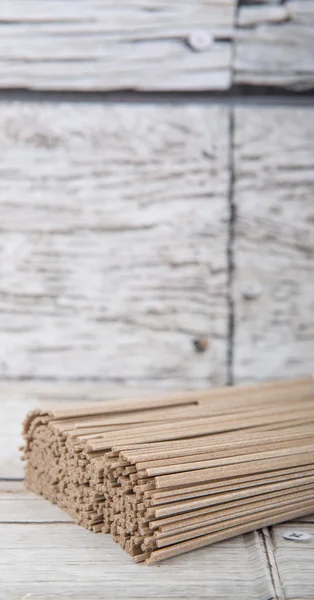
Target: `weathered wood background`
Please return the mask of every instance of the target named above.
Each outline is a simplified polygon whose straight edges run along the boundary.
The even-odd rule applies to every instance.
[[[188,91],[228,89],[235,83],[280,86],[299,90],[312,88],[314,83],[313,50],[314,7],[312,0],[266,0],[243,2],[238,6],[236,0],[176,0],[169,2],[163,0],[124,0],[118,3],[107,3],[96,0],[1,0],[0,43],[0,55],[1,87],[47,90],[157,90],[162,91],[177,90]]]
[[[313,517],[241,537],[169,561],[156,569],[134,566],[106,536],[95,536],[72,525],[64,514],[22,489],[23,468],[19,458],[21,420],[33,407],[150,393],[160,389],[192,388],[312,374],[313,370],[314,328],[314,104],[314,0],[266,0],[237,2],[233,0],[124,0],[118,3],[84,0],[0,0],[0,547],[0,600],[87,598],[200,598],[228,600],[314,599]],[[311,543],[292,542],[282,536],[291,531],[312,533]]]
[[[230,378],[238,381],[308,375],[313,369],[314,323],[313,263],[314,111],[311,107],[232,107],[192,104],[168,105],[32,102],[2,102],[0,116],[1,225],[0,370],[2,378],[98,379],[112,384],[190,387],[223,384]],[[230,150],[230,124],[233,123],[232,156]]]

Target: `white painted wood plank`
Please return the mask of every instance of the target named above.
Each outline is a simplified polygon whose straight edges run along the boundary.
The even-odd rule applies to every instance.
[[[274,4],[271,0],[260,5],[244,5],[239,8],[237,18],[234,70],[234,82],[240,84],[271,86],[289,88],[297,90],[311,89],[314,85],[314,3],[310,0],[295,0],[287,1],[280,5]]]
[[[302,523],[298,522],[290,522],[282,525],[278,525],[272,528],[272,537],[277,565],[284,591],[286,600],[292,600],[303,599],[301,600],[313,599],[314,585],[314,571],[313,567],[314,561],[314,524],[310,523]],[[295,541],[287,540],[282,536],[291,532],[306,533],[311,535],[312,539],[306,542]]]
[[[47,0],[1,0],[0,50],[0,87],[6,87],[59,90],[103,90],[124,89],[147,90],[188,90],[225,89],[229,87],[231,75],[231,48],[230,31],[233,25],[235,0],[198,0],[192,3],[188,0],[179,0],[168,3],[162,0],[139,1],[135,0],[116,3],[108,3],[97,0]],[[202,52],[194,51],[188,43],[191,35],[201,30],[208,32],[213,38],[213,43]]]
[[[32,493],[24,488],[23,482],[17,482],[9,481],[7,482],[0,482],[0,523],[49,523],[72,522],[69,516],[55,505]]]
[[[2,582],[0,596],[2,600],[16,600],[30,596],[42,600],[75,598],[110,599],[179,598],[183,600],[188,598],[213,600],[231,598],[235,600],[246,598],[252,600],[267,600],[272,597],[272,586],[267,570],[267,563],[261,559],[261,542],[257,533],[237,538],[166,561],[155,567],[134,564],[128,555],[107,535],[90,533],[73,524],[0,524],[0,570]]]
[[[97,378],[111,382],[146,382],[146,387],[162,380],[179,388],[223,383],[226,377],[227,297],[227,263],[226,254],[228,219],[228,109],[195,105],[173,106],[29,103],[3,103],[0,115],[0,201],[1,219],[0,376],[5,377]],[[202,354],[196,352],[194,341],[201,335],[208,337],[208,350]]]
[[[235,112],[235,205],[236,211],[234,257],[235,345],[234,365],[235,381],[264,380],[312,374],[313,370],[314,330],[314,282],[313,263],[314,241],[313,227],[314,215],[313,193],[314,189],[314,109],[266,108],[252,108],[237,108]]]

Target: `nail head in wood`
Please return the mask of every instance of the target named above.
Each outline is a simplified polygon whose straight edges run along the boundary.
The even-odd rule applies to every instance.
[[[284,533],[282,537],[290,541],[303,542],[308,542],[312,540],[312,535],[308,533],[295,531],[291,531],[293,532]]]
[[[243,290],[242,294],[244,299],[249,300],[254,300],[258,298],[260,296],[261,292],[261,287],[256,284],[252,284],[247,287],[247,288]]]
[[[187,41],[190,47],[196,52],[202,52],[208,50],[212,46],[214,39],[212,35],[208,31],[204,30],[195,30],[189,34]]]

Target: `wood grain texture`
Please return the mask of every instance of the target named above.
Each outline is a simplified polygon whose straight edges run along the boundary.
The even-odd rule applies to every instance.
[[[147,2],[125,1],[118,6],[98,1],[50,0],[44,3],[39,0],[1,0],[0,68],[1,72],[0,88],[97,91],[106,90],[190,91],[230,89],[232,83],[290,88],[298,90],[312,89],[314,84],[314,9],[311,0],[288,0],[283,3],[272,0],[254,1],[240,5],[235,23],[235,0],[204,0],[165,3],[160,0]]]
[[[146,382],[146,387],[154,381],[180,387],[224,383],[226,378],[227,297],[228,159],[228,109],[193,105],[173,106],[23,103],[3,104],[0,116],[0,208],[1,212],[0,377],[100,378],[109,382]],[[202,353],[196,351],[195,342],[203,334],[208,339],[208,350]]]
[[[270,0],[261,4],[245,4],[239,8],[237,15],[237,23],[234,66],[234,83],[288,88],[300,91],[313,88],[314,84],[314,3],[310,0],[292,0],[276,4]]]
[[[234,256],[235,266],[234,278],[235,334],[234,369],[235,381],[272,379],[311,374],[313,369],[314,331],[314,288],[313,265],[314,243],[313,227],[314,215],[313,195],[314,191],[314,109],[260,108],[237,108],[235,114],[235,207],[236,211]]]
[[[1,73],[0,87],[53,90],[149,90],[153,91],[181,90],[228,89],[231,81],[231,35],[234,17],[235,0],[198,0],[192,3],[188,0],[178,0],[168,3],[161,0],[146,1],[126,0],[117,4],[93,0],[51,0],[43,2],[39,0],[1,0],[0,69]],[[212,43],[202,51],[196,51],[189,44],[190,37],[203,31],[212,37]]]
[[[30,492],[24,488],[23,482],[0,482],[0,523],[52,523],[61,523],[59,522],[72,523],[71,518],[64,512],[56,506],[45,501],[40,497]]]
[[[314,561],[314,523],[303,523],[299,522],[291,522],[276,526],[272,528],[272,537],[276,561],[286,600],[313,600],[314,596],[314,571],[313,567]],[[306,533],[311,535],[312,539],[306,542],[286,540],[283,536],[289,532]]]
[[[258,533],[249,534],[169,560],[157,567],[147,567],[135,564],[108,535],[96,535],[70,523],[17,524],[0,524],[0,546],[1,600],[15,600],[30,596],[37,600],[74,599],[89,598],[95,600],[129,599],[143,600],[149,598],[162,599],[166,598],[223,600],[227,598],[257,600],[268,600],[274,597],[266,560],[261,560],[262,544]]]

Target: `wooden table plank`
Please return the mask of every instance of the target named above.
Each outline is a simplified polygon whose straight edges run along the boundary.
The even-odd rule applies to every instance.
[[[108,3],[97,0],[56,0],[43,2],[39,0],[1,0],[0,68],[0,87],[54,90],[148,90],[152,91],[226,89],[230,86],[231,78],[232,27],[236,0],[196,0],[192,3],[188,0],[181,0],[169,3],[158,0],[142,1],[135,0],[116,3]]]
[[[234,83],[287,88],[298,90],[314,89],[314,5],[312,1],[304,0],[294,0],[277,3],[269,0],[261,5],[245,2],[239,9],[237,15],[237,23],[234,68]]]
[[[0,481],[0,523],[58,523],[63,522],[68,523],[72,523],[71,518],[64,512],[56,506],[25,489],[22,481]]]
[[[267,569],[267,563],[262,556],[262,544],[258,533],[246,535],[166,561],[156,566],[136,565],[108,535],[96,535],[70,523],[0,524],[0,558],[1,592],[6,600],[18,600],[28,594],[37,599],[54,600],[61,598],[120,599],[166,598],[224,600],[231,597],[235,600],[268,600],[274,597],[272,585]]]
[[[313,600],[314,596],[314,523],[297,521],[278,525],[272,528],[272,536],[276,561],[286,600],[305,600],[309,599]],[[304,533],[312,536],[310,540],[306,542],[287,540],[283,536],[290,532]]]
[[[234,276],[235,327],[234,373],[236,382],[248,380],[264,380],[311,374],[313,370],[314,330],[313,258],[314,240],[313,228],[314,212],[313,198],[314,184],[314,154],[313,150],[314,116],[313,108],[236,108],[235,115],[235,233],[234,256],[235,267]]]
[[[81,0],[79,4],[73,0],[58,0],[43,3],[39,0],[2,0],[1,7],[0,64],[1,74],[0,87],[48,90],[90,91],[113,90],[176,91],[228,90],[232,83],[290,88],[297,90],[312,89],[314,84],[314,35],[314,4],[308,0],[288,0],[283,3],[272,0],[240,4],[235,25],[235,0],[217,0],[173,2],[169,4],[155,0],[148,2],[128,1],[116,6],[97,1]]]
[[[174,106],[77,104],[73,103],[2,103],[0,117],[0,204],[1,216],[0,377],[96,378],[110,382],[143,382],[177,386],[218,384],[226,381],[227,312],[228,162],[228,108],[196,105]],[[209,342],[207,352],[197,353],[195,343],[204,334]]]

